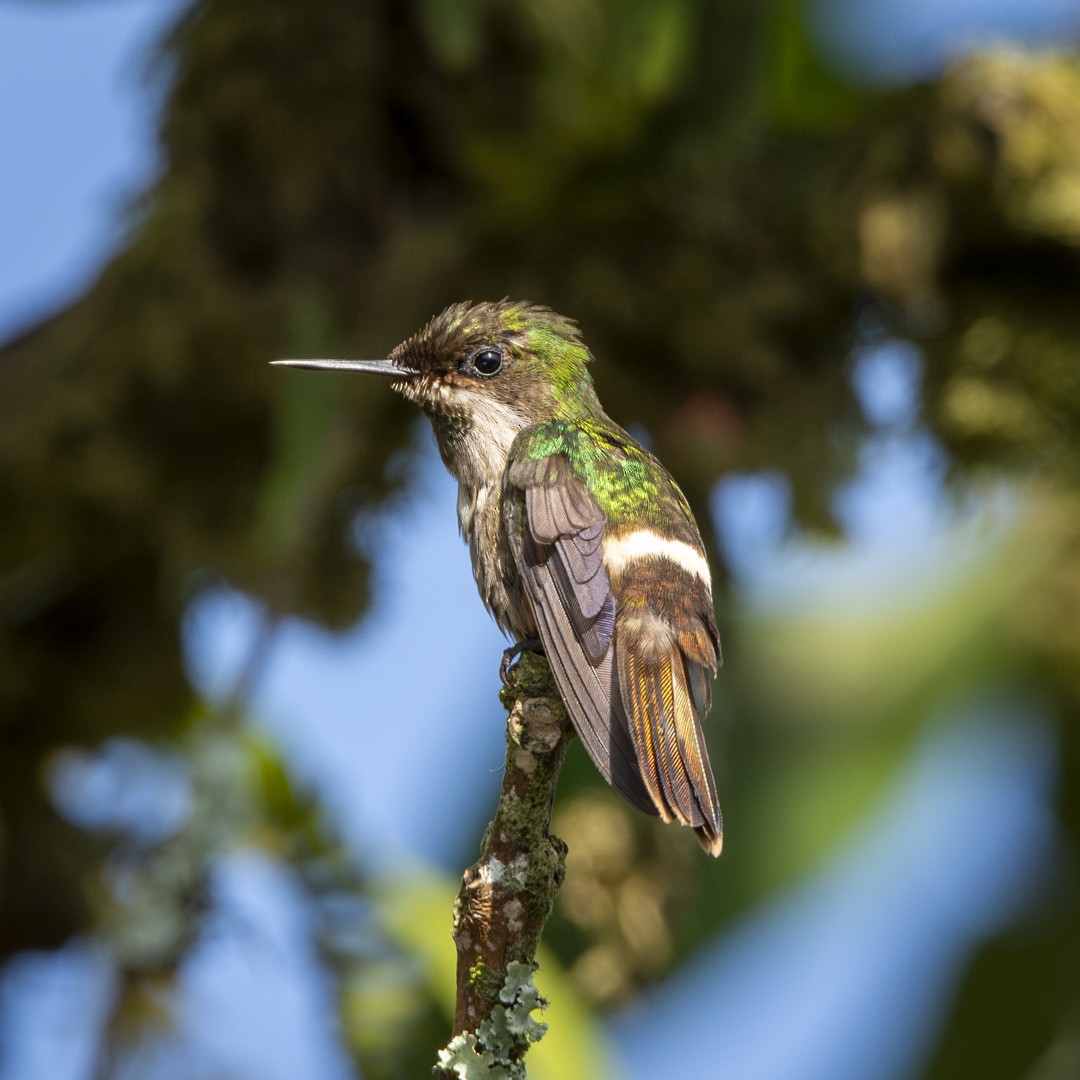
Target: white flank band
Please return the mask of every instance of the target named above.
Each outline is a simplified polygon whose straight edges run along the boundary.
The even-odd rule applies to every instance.
[[[648,557],[666,558],[700,579],[711,588],[711,575],[707,560],[699,550],[680,540],[666,538],[648,529],[643,529],[617,537],[604,537],[604,562],[610,573],[620,574],[632,561]]]

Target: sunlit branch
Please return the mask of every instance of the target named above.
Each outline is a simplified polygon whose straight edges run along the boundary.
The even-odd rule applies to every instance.
[[[509,673],[502,699],[509,712],[505,770],[497,811],[484,836],[479,860],[466,870],[455,906],[453,935],[457,951],[457,991],[453,1042],[438,1055],[445,1076],[458,1075],[454,1067],[468,1064],[509,1069],[509,1075],[524,1075],[522,1058],[531,1042],[540,1038],[546,1028],[529,1015],[542,1002],[531,982],[537,946],[565,872],[566,845],[548,832],[557,779],[572,728],[545,659],[526,651]]]

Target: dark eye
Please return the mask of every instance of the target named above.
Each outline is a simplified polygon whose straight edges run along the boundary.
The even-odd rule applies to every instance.
[[[472,365],[476,372],[483,376],[492,376],[499,372],[503,362],[502,354],[496,349],[483,349],[472,356]]]

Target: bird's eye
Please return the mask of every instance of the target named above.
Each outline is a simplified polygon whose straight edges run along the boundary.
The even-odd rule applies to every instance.
[[[473,367],[478,374],[487,377],[497,374],[501,368],[503,363],[502,355],[497,349],[485,348],[473,355],[471,362]]]

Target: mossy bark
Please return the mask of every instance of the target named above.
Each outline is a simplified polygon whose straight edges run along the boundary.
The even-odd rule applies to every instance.
[[[453,935],[458,955],[454,1036],[475,1032],[504,1004],[500,998],[511,964],[520,963],[535,969],[535,955],[543,929],[564,876],[566,845],[548,832],[557,780],[572,729],[545,659],[526,651],[509,673],[501,698],[508,710],[506,762],[498,809],[484,836],[479,860],[466,870],[455,906]]]

